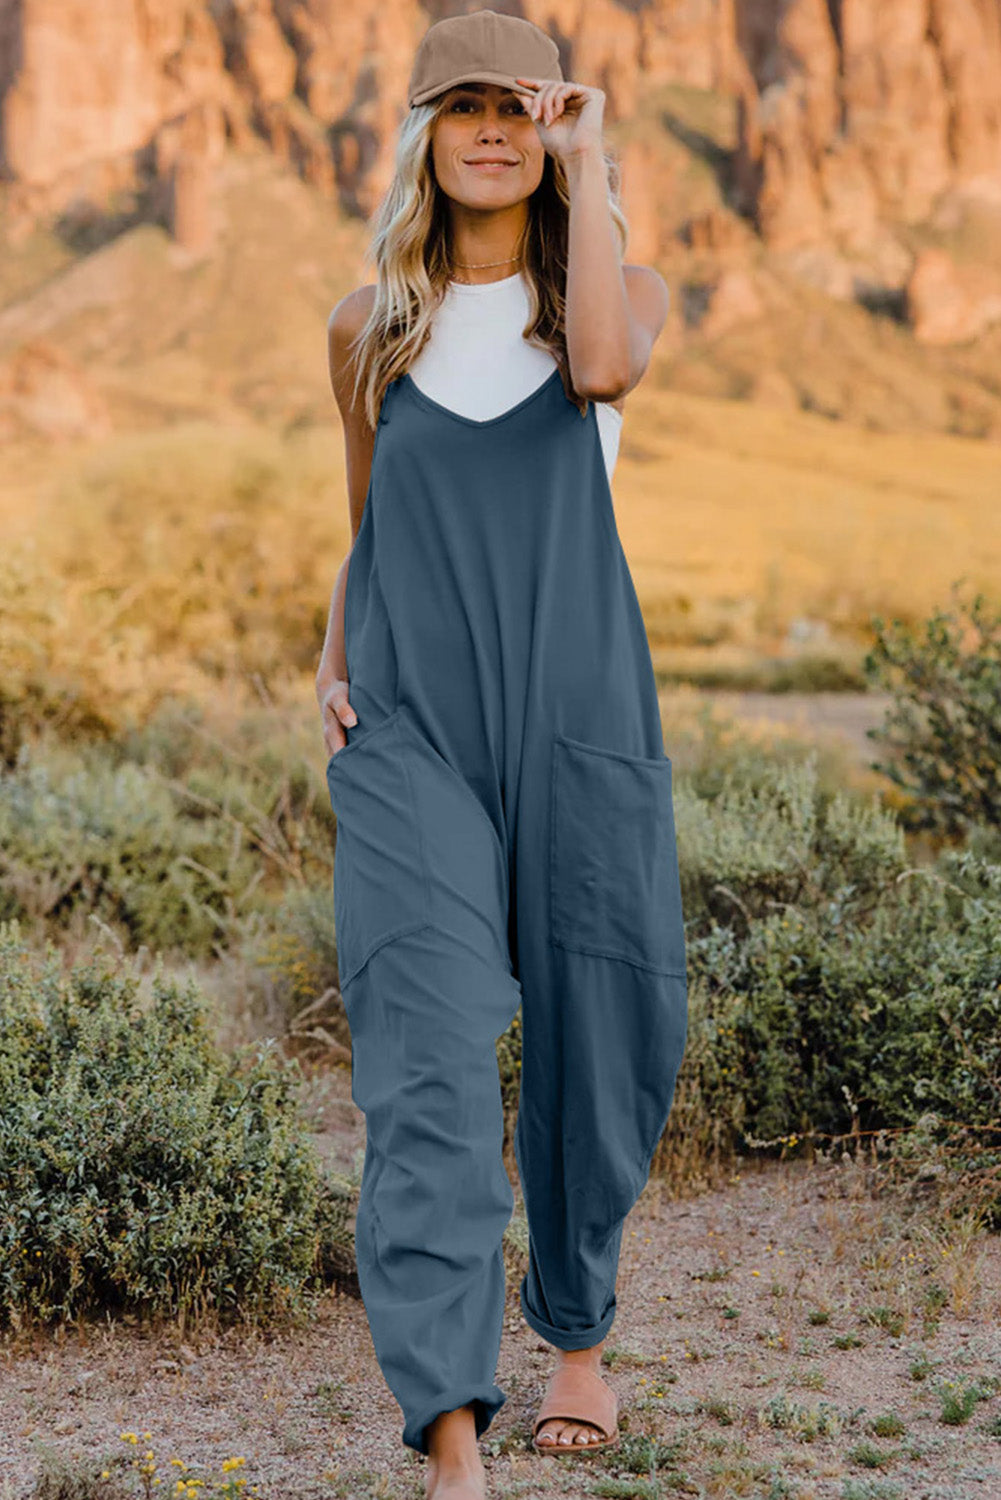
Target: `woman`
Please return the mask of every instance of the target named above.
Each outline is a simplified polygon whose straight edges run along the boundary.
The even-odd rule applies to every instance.
[[[614,518],[608,474],[623,395],[639,382],[666,314],[667,288],[654,270],[620,264],[626,223],[611,193],[602,143],[603,92],[562,80],[555,43],[530,22],[484,10],[433,24],[416,54],[392,182],[376,217],[377,280],[339,301],[329,321],[330,376],[345,428],[353,544],[337,578],[317,681],[337,830],[334,891],[340,981],[353,1039],[353,1098],[366,1115],[367,1147],[355,1230],[360,1285],[380,1367],[404,1414],[403,1443],[429,1457],[429,1498],[468,1500],[485,1492],[477,1442],[507,1397],[494,1382],[506,1298],[502,1238],[514,1201],[502,1156],[503,1120],[495,1045],[522,1005],[523,1056],[515,1151],[532,1241],[520,1308],[558,1358],[534,1427],[539,1453],[594,1452],[616,1440],[617,1399],[598,1371],[613,1312],[622,1223],[641,1192],[670,1107],[687,1028],[685,952],[671,785],[647,636]]]

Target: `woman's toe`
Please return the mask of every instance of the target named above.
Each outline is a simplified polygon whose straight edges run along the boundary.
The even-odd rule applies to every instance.
[[[603,1434],[593,1425],[576,1423],[568,1421],[560,1425],[545,1423],[538,1433],[537,1440],[539,1444],[558,1444],[565,1447],[571,1445],[582,1446],[603,1441]]]

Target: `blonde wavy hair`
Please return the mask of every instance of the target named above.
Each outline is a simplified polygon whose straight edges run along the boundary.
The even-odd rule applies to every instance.
[[[355,365],[353,403],[364,384],[364,410],[374,430],[387,386],[406,371],[430,336],[432,317],[445,294],[452,271],[446,197],[436,180],[430,155],[433,125],[446,106],[447,94],[407,111],[397,133],[393,178],[375,214],[365,264],[376,268],[376,292],[369,318],[351,343]],[[530,199],[526,229],[518,248],[528,287],[531,313],[522,334],[530,343],[551,353],[557,361],[566,394],[586,416],[588,401],[573,389],[566,347],[565,302],[570,197],[565,168],[560,160],[546,151],[542,179]],[[617,157],[604,150],[609,207],[623,259],[628,239],[628,222],[620,206],[621,173]]]

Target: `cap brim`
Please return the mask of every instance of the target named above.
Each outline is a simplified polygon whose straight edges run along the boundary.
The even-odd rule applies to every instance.
[[[487,82],[510,88],[520,93],[528,93],[532,91],[517,84],[514,75],[491,71],[483,71],[474,73],[462,73],[441,83],[435,85],[430,89],[423,90],[410,99],[409,107],[428,102],[451,88],[466,82]]]

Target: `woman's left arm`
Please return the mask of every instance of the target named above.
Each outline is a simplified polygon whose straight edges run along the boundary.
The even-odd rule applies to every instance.
[[[602,140],[604,91],[574,83],[520,78],[516,81],[532,90],[525,103],[546,149],[563,160],[570,194],[566,319],[568,357],[575,390],[595,401],[617,401],[640,381],[667,315],[669,295],[665,280],[652,267],[621,265],[617,237],[610,211]]]

